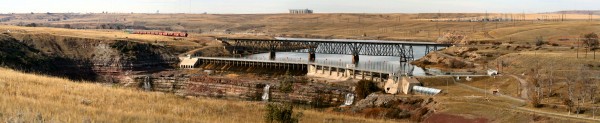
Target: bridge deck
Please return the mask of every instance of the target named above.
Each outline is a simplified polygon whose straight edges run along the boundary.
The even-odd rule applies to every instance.
[[[313,62],[303,61],[297,61],[293,60],[285,61],[270,60],[258,59],[249,59],[235,58],[215,57],[195,57],[193,58],[197,58],[200,60],[212,60],[225,61],[244,62],[265,63],[284,64],[305,65],[313,65],[329,67],[345,69],[358,71],[373,72],[373,73],[390,74],[395,73],[395,75],[400,75],[400,72],[392,72],[378,69],[376,70],[372,69],[356,68],[347,68],[346,66],[342,65],[322,64]],[[488,75],[477,74],[474,74],[470,75],[433,75],[436,76],[448,76],[455,77],[459,76],[461,77],[465,77],[470,76],[468,77],[473,77],[490,76]]]
[[[217,40],[225,41],[229,40],[242,41],[263,41],[267,42],[271,41],[282,42],[306,42],[327,43],[351,43],[372,44],[401,44],[417,46],[452,46],[452,44],[443,44],[432,42],[420,42],[400,41],[392,41],[372,40],[353,40],[335,39],[331,40],[325,39],[296,39],[292,38],[276,39],[259,39],[239,38],[217,38]]]
[[[265,63],[287,64],[307,65],[314,65],[330,67],[338,68],[342,68],[352,70],[363,71],[379,73],[384,73],[388,74],[390,73],[389,71],[379,70],[366,69],[358,68],[348,68],[345,66],[335,65],[327,64],[323,64],[305,61],[296,61],[292,60],[288,61],[266,60],[260,59],[250,59],[234,58],[214,57],[195,57],[193,58],[197,58],[200,60],[213,60],[226,61],[245,62]]]
[[[297,61],[282,61],[266,60],[252,59],[234,58],[215,57],[194,57],[202,60],[214,60],[231,61],[249,62],[254,62],[271,63],[276,63],[293,64],[303,64],[307,65],[312,63],[307,62]]]

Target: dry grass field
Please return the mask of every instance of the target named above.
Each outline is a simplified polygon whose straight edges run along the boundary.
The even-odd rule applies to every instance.
[[[493,69],[498,61],[504,61],[508,66],[502,68],[501,72],[515,75],[525,73],[534,68],[569,72],[585,66],[593,70],[600,70],[600,51],[593,59],[593,53],[578,48],[577,38],[586,33],[600,32],[600,16],[595,16],[593,21],[586,20],[588,15],[568,14],[565,22],[557,19],[558,14],[525,14],[524,21],[484,22],[458,22],[445,20],[460,18],[482,18],[486,14],[431,14],[316,14],[300,15],[278,14],[249,14],[237,15],[197,14],[90,14],[73,16],[68,20],[53,22],[31,19],[45,16],[41,14],[19,14],[15,20],[1,23],[0,32],[9,30],[13,33],[49,33],[59,35],[112,40],[119,39],[129,39],[133,41],[152,42],[165,42],[170,45],[193,46],[202,47],[214,37],[258,37],[267,38],[279,36],[317,38],[339,38],[426,41],[436,41],[441,36],[448,33],[464,35],[468,41],[479,42],[501,42],[501,45],[485,44],[464,46],[479,48],[476,52],[480,54],[493,54],[476,62]],[[200,98],[184,98],[166,94],[140,91],[87,83],[72,82],[68,80],[21,73],[0,68],[0,120],[6,121],[24,120],[32,122],[36,120],[71,122],[91,121],[102,122],[261,122],[264,103]],[[442,108],[439,112],[459,115],[473,118],[482,117],[494,122],[550,122],[554,120],[517,109],[526,104],[512,102],[503,98],[490,96],[452,84],[438,83],[446,80],[428,80],[439,82],[428,86],[444,90],[443,94],[435,97]],[[519,97],[520,83],[512,77],[504,76],[496,78],[483,78],[468,82],[460,81],[464,84],[487,90],[499,88],[501,93],[514,97]],[[173,37],[128,34],[120,30],[96,29],[99,24],[119,24],[139,26],[161,30],[188,31],[192,37],[178,39]],[[300,110],[304,115],[301,122],[381,122],[373,120],[350,116],[330,114],[309,110]],[[10,26],[19,23],[42,23],[46,25],[60,25],[69,24],[87,28],[79,30],[41,27],[24,27]],[[538,49],[535,45],[536,37],[542,37],[545,41],[559,46],[544,45]],[[539,109],[564,114],[563,109]],[[559,102],[555,96],[544,104],[554,104]],[[537,20],[544,17],[554,18],[554,20]],[[503,15],[497,14],[489,14],[498,17]],[[590,117],[589,111],[583,116]]]
[[[517,53],[513,53],[499,57],[497,60],[501,61],[505,61],[510,65],[504,68],[505,71],[511,73],[524,73],[529,72],[531,68],[539,67],[540,69],[549,70],[547,71],[553,70],[557,71],[564,70],[577,70],[582,67],[587,67],[591,70],[600,70],[600,52],[596,51],[596,60],[594,58],[592,50],[587,52],[582,50],[580,51],[571,50],[569,51],[528,51]]]
[[[2,23],[14,25],[21,23],[41,23],[47,26],[56,26],[61,27],[66,24],[70,24],[72,28],[80,28],[95,29],[100,25],[106,24],[111,25],[123,25],[161,30],[187,31],[196,36],[234,36],[225,34],[233,34],[251,36],[288,36],[322,38],[343,38],[366,39],[434,41],[446,33],[466,35],[468,40],[477,41],[482,40],[524,42],[528,42],[538,36],[543,36],[547,39],[568,36],[576,36],[585,33],[600,31],[598,27],[600,16],[594,16],[592,22],[588,21],[588,15],[582,14],[567,14],[564,22],[557,20],[560,14],[530,14],[512,13],[516,21],[486,22],[467,22],[445,21],[451,19],[485,18],[486,14],[480,13],[465,14],[454,13],[402,14],[343,14],[329,13],[325,14],[292,15],[288,14],[70,14],[65,14],[71,19],[51,22],[34,18],[52,18],[61,14],[48,15],[42,14],[22,14],[14,15],[16,19]],[[491,18],[508,17],[506,14],[490,13],[486,16]],[[115,37],[112,33],[103,37]],[[132,39],[136,36],[128,36]],[[122,38],[124,36],[116,35]]]
[[[168,94],[153,92],[145,92],[136,90],[84,82],[76,82],[60,78],[48,77],[42,75],[28,74],[6,69],[0,67],[0,121],[5,122],[263,122],[264,103],[229,100],[224,100],[205,98],[187,98]],[[301,112],[305,115],[301,118],[301,122],[323,122],[327,121],[340,122],[386,122],[357,117],[324,113],[312,110],[297,109],[296,112]]]
[[[191,41],[197,38],[185,38],[177,39],[173,37],[162,36],[152,35],[145,35],[129,34],[123,31],[119,30],[80,30],[59,28],[39,27],[31,27],[9,26],[4,25],[0,27],[0,32],[20,33],[35,34],[41,34],[45,33],[59,36],[74,37],[95,39],[110,40],[126,40],[130,41],[153,42],[158,41],[165,42],[172,45],[199,45]]]

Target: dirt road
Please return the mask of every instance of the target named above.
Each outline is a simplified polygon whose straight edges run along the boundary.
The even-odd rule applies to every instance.
[[[528,95],[528,90],[527,92],[528,85],[527,81],[526,81],[523,79],[515,75],[508,75],[518,80],[519,81],[521,86],[520,85],[521,89],[521,93],[520,97],[523,99],[528,100],[529,96]]]

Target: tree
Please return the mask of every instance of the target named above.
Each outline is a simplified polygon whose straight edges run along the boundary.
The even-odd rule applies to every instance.
[[[583,44],[587,46],[591,49],[597,48],[600,44],[598,38],[598,34],[594,33],[590,33],[583,35]]]
[[[572,108],[574,105],[573,101],[567,98],[564,98],[563,101],[563,105],[566,105],[568,108],[569,113],[570,113]]]
[[[538,92],[541,91],[537,88],[530,88],[529,91],[530,93],[529,94],[530,102],[531,106],[535,108],[539,108],[543,106],[541,103],[541,94],[540,96]]]
[[[529,82],[530,88],[528,88],[530,98],[530,102],[533,107],[538,108],[542,106],[541,103],[541,102],[543,98],[543,87],[542,89],[543,81],[539,71],[540,67],[541,66],[537,65],[536,68],[532,68],[526,79]]]

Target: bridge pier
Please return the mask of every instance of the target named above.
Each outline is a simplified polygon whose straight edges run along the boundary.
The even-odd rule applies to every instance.
[[[269,54],[269,59],[272,60],[276,60],[276,52],[274,51],[270,51]]]
[[[359,55],[357,54],[353,54],[352,61],[353,64],[358,64],[359,60]]]
[[[316,56],[314,52],[310,52],[312,53],[309,53],[309,57],[308,58],[309,62],[315,62]]]

